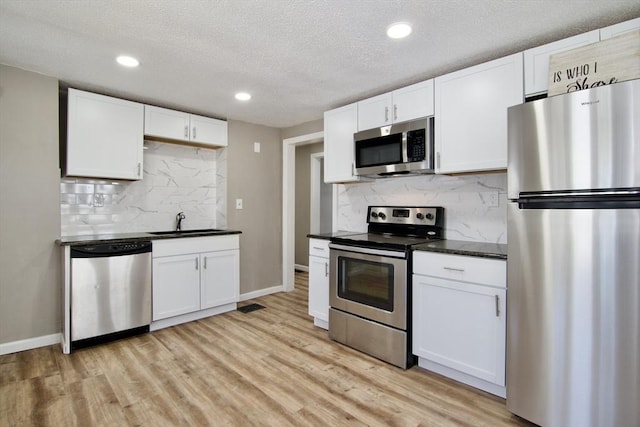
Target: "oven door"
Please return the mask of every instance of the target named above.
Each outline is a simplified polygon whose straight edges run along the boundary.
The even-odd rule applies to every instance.
[[[330,307],[402,330],[407,330],[407,262],[405,252],[382,250],[330,244]]]

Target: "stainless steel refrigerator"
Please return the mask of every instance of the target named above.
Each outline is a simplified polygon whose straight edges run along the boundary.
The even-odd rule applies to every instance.
[[[512,412],[541,426],[584,427],[607,426],[640,427],[640,79],[525,103],[508,109],[508,277],[507,302],[507,408]]]

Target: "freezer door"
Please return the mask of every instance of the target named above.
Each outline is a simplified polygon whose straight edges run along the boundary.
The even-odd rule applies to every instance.
[[[512,412],[541,426],[640,426],[640,295],[640,209],[527,209],[521,210],[516,203],[509,203],[508,210],[507,385],[507,407]]]
[[[508,108],[508,199],[517,199],[522,192],[533,192],[640,187],[640,80],[629,81],[540,100]]]

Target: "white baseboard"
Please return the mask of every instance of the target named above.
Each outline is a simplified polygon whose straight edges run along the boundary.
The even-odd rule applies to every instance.
[[[272,294],[274,293],[283,292],[284,290],[283,286],[281,285],[268,288],[262,289],[239,295],[239,301],[244,301]]]
[[[61,333],[56,333],[54,334],[31,338],[17,341],[0,344],[0,355],[3,355],[47,346],[61,343]]]
[[[305,265],[298,264],[294,264],[294,269],[297,270],[307,272],[309,271],[309,267]]]

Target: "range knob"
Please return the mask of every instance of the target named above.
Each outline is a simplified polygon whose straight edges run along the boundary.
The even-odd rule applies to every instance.
[[[426,217],[428,220],[432,220],[434,217],[435,216],[431,213],[427,213],[426,216]]]
[[[424,219],[424,215],[421,213],[417,213],[416,217],[418,217],[416,218],[420,220]]]
[[[376,212],[371,212],[371,216],[372,218],[376,218],[378,217],[378,213]]]
[[[380,213],[379,215],[378,213],[379,218],[383,220],[387,219],[386,218],[386,215],[384,213]]]

